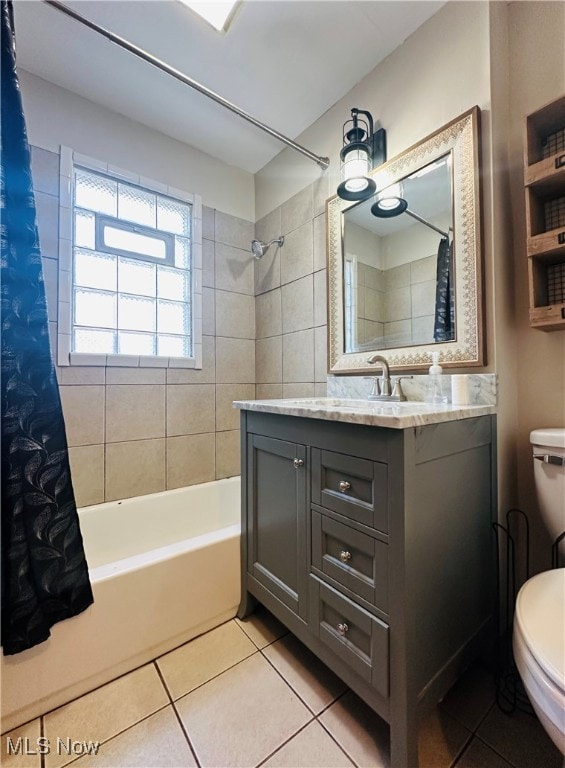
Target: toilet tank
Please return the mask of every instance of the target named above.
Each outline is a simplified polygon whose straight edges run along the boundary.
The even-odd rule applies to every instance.
[[[534,477],[539,507],[542,519],[553,541],[565,530],[565,428],[556,428],[538,429],[529,433],[533,451]]]

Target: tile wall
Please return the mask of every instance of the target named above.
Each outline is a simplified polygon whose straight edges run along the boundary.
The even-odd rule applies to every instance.
[[[232,408],[233,399],[253,399],[255,395],[255,311],[253,263],[249,249],[254,230],[252,223],[205,207],[203,213],[203,367],[200,371],[184,369],[77,367],[58,367],[57,371],[70,451],[70,459],[77,502],[80,506],[164,490],[239,474],[239,413]],[[52,344],[56,341],[59,177],[59,155],[34,147],[32,151],[32,167],[46,287]]]
[[[327,375],[326,231],[325,222],[325,202],[329,194],[329,180],[326,175],[294,196],[256,223],[255,236],[260,240],[269,241],[282,235],[286,238],[282,247],[272,246],[260,261],[255,261],[256,377],[256,392],[258,398],[325,396]]]

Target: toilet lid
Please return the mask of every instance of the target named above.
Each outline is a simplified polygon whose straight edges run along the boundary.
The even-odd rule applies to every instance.
[[[516,604],[516,616],[522,635],[532,654],[542,669],[556,685],[565,691],[565,567],[538,574],[527,581],[520,590]]]

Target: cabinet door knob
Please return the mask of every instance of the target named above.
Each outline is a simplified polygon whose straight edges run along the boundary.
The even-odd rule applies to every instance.
[[[340,559],[343,563],[347,563],[351,558],[351,554],[350,552],[346,550],[342,550],[339,555]]]
[[[343,480],[339,482],[339,489],[341,492],[345,492],[349,490],[351,488],[351,484],[347,481]]]
[[[345,623],[340,623],[337,625],[337,629],[338,633],[342,636],[346,636],[345,635],[349,629],[348,625],[344,622]]]
[[[304,465],[304,461],[303,460],[298,458],[294,458],[293,463],[294,467],[297,469],[303,466]]]

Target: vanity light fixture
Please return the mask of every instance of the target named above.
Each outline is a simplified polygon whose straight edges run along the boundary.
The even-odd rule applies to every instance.
[[[397,216],[406,211],[408,206],[407,202],[403,197],[403,190],[401,182],[388,187],[381,192],[377,194],[376,199],[371,208],[371,213],[380,218],[391,218]]]
[[[372,115],[367,111],[352,107],[351,118],[343,125],[343,147],[340,152],[341,166],[341,181],[336,192],[340,198],[350,201],[359,201],[364,200],[371,196],[376,191],[376,184],[369,174],[372,169],[385,162],[386,158],[386,133],[383,127],[374,132],[374,125]]]

